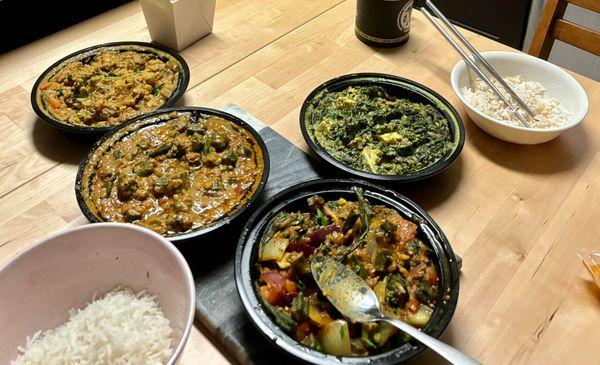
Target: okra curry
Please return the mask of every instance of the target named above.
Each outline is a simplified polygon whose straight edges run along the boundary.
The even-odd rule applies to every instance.
[[[340,162],[355,169],[366,172],[385,175],[408,175],[424,169],[436,163],[449,153],[454,145],[448,121],[440,111],[433,106],[414,102],[391,95],[381,86],[356,86],[335,92],[325,91],[315,97],[311,114],[312,121],[308,127],[314,139],[327,153]]]
[[[53,118],[70,125],[97,127],[115,126],[146,112],[157,110],[171,97],[178,85],[182,66],[172,55],[156,50],[130,49],[106,49],[72,61],[68,61],[55,72],[48,75],[38,84],[37,101],[39,108]]]
[[[82,194],[89,209],[102,221],[130,222],[144,226],[166,236],[173,236],[206,227],[235,212],[256,192],[264,172],[264,161],[261,148],[249,131],[234,123],[219,117],[188,112],[172,112],[166,115],[167,121],[150,124],[138,130],[136,122],[119,130],[113,139],[109,139],[94,152],[83,171],[82,182]],[[129,128],[133,133],[126,134]]]
[[[311,260],[321,256],[330,256],[340,261],[364,279],[374,290],[386,314],[418,327],[424,327],[428,322],[437,304],[439,277],[433,251],[418,238],[418,225],[402,217],[396,210],[380,205],[370,206],[360,189],[356,188],[357,201],[342,199],[326,201],[318,195],[308,198],[306,211],[285,211],[278,214],[269,222],[260,243],[257,267],[258,277],[255,283],[258,296],[266,311],[279,326],[298,342],[322,352],[342,356],[367,356],[387,351],[404,343],[408,339],[387,323],[351,323],[343,318],[321,293],[311,274]]]

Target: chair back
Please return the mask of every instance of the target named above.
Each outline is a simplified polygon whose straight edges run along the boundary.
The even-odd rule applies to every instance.
[[[584,8],[594,12],[600,13],[600,0],[547,0],[547,1],[541,16],[529,50],[529,54],[545,60],[549,57],[554,41],[557,39],[596,55],[600,57],[600,32],[587,28],[564,19],[565,10],[569,4]]]

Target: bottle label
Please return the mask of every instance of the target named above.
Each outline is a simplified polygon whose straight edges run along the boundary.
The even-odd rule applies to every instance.
[[[397,20],[397,25],[401,32],[408,33],[410,29],[411,25],[411,16],[413,4],[413,0],[409,0],[403,7],[398,15]]]

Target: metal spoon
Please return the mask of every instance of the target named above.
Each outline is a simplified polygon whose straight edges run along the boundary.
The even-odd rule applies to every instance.
[[[480,365],[482,364],[462,352],[434,338],[399,320],[387,317],[382,312],[377,297],[373,291],[363,279],[339,262],[327,257],[314,258],[311,264],[311,270],[314,278],[322,292],[337,309],[342,314],[354,322],[369,322],[384,321],[398,328],[419,341],[452,363],[463,365]]]

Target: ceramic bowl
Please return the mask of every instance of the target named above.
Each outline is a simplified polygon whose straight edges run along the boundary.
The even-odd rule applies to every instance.
[[[537,144],[546,142],[559,136],[562,132],[578,125],[585,117],[588,111],[589,103],[586,92],[575,79],[562,69],[548,62],[523,53],[493,51],[495,52],[482,52],[483,56],[497,71],[502,77],[517,75],[522,75],[525,80],[539,82],[547,91],[548,96],[558,99],[562,106],[571,111],[571,119],[563,126],[545,129],[536,129],[510,125],[488,116],[470,106],[463,95],[464,88],[469,85],[469,77],[467,67],[464,61],[458,62],[453,69],[451,75],[452,88],[461,101],[472,121],[482,129],[495,137],[505,141],[521,144]]]
[[[193,277],[185,259],[171,243],[152,231],[134,225],[115,223],[98,223],[67,230],[47,238],[17,256],[0,269],[0,326],[0,363],[8,364],[17,357],[17,347],[25,345],[27,336],[33,335],[36,331],[54,328],[65,322],[70,308],[82,308],[90,301],[95,292],[102,294],[119,285],[130,288],[136,292],[144,289],[156,296],[173,330],[172,339],[173,352],[167,364],[174,364],[180,355],[187,340],[193,323],[195,292]]]

